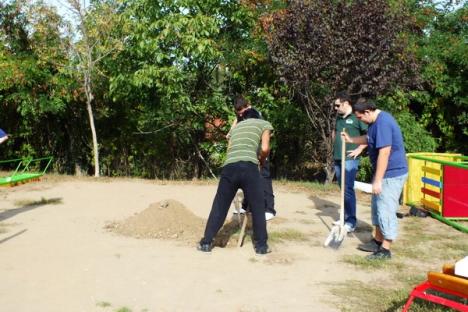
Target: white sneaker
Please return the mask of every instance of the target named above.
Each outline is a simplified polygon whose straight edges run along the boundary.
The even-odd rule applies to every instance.
[[[356,227],[354,227],[349,223],[345,223],[344,227],[347,232],[350,233],[355,231]]]
[[[334,220],[332,224],[335,225],[340,225],[340,220],[335,220],[335,222]]]
[[[265,218],[267,222],[268,221],[274,218],[275,216],[274,214],[270,212],[266,212],[265,214]]]
[[[241,209],[240,207],[238,212],[235,208],[233,212],[235,214],[241,213],[239,214],[245,214],[246,212],[246,210],[242,208]]]

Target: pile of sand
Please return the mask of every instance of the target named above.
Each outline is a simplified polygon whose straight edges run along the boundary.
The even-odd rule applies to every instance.
[[[137,214],[119,222],[112,222],[104,227],[108,230],[122,235],[139,238],[174,239],[193,242],[199,240],[203,235],[205,221],[195,215],[182,204],[175,200],[170,199],[151,204],[148,208]]]

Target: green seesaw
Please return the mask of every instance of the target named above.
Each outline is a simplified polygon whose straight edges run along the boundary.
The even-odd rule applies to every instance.
[[[12,167],[15,166],[16,168],[12,174],[4,177],[0,177],[0,186],[14,186],[20,184],[38,180],[42,176],[43,176],[50,165],[54,157],[44,157],[42,158],[36,158],[18,159],[6,160],[0,161],[0,165],[8,164]],[[42,170],[35,169],[32,167],[40,167],[41,163],[46,163],[45,168]]]

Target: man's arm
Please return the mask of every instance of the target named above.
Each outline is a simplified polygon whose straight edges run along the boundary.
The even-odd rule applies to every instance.
[[[237,124],[237,117],[232,124],[230,129],[227,135],[226,134],[226,139],[228,139],[229,140],[231,136],[232,131],[235,127]]]
[[[0,144],[1,144],[7,140],[8,139],[8,135],[6,135],[0,138]]]
[[[372,185],[372,190],[373,194],[380,194],[382,190],[382,181],[386,171],[388,164],[390,154],[391,150],[391,146],[386,146],[379,149],[376,167],[376,171],[374,177],[374,179]]]
[[[264,165],[263,164],[265,160],[268,156],[270,151],[270,141],[271,131],[269,130],[265,130],[262,134],[261,143],[261,147],[260,152],[258,157],[260,162],[260,165]]]
[[[364,135],[355,137],[351,137],[345,132],[341,132],[342,139],[346,141],[344,142],[357,144],[362,145],[366,145],[367,147],[367,135]]]

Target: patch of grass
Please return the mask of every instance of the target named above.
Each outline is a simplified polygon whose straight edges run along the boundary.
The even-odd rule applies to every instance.
[[[18,207],[37,206],[49,204],[54,204],[54,205],[58,204],[62,204],[62,198],[53,198],[47,199],[43,197],[39,200],[18,200],[14,202],[14,206]]]
[[[282,230],[269,232],[269,241],[273,243],[279,243],[285,241],[306,241],[310,238],[304,233],[294,229],[286,229]]]
[[[258,259],[257,259],[253,257],[252,257],[248,259],[248,261],[254,263],[258,262]]]
[[[339,303],[341,311],[400,311],[408,298],[410,292],[415,286],[426,279],[427,271],[441,266],[441,263],[452,263],[466,255],[468,248],[468,242],[465,234],[457,231],[431,218],[404,218],[401,222],[402,231],[401,236],[392,246],[393,258],[388,261],[370,261],[361,256],[343,256],[341,261],[355,266],[359,269],[372,272],[379,271],[389,274],[384,283],[377,281],[366,283],[358,281],[349,281],[338,286],[334,285],[333,293],[341,298]],[[439,312],[452,310],[440,305],[427,302],[416,298],[411,307],[412,312],[434,311]]]
[[[398,255],[398,257],[420,261],[425,261],[434,258],[431,248],[427,248],[429,243],[421,244],[423,243],[416,243],[405,240],[401,240],[399,243],[392,246],[392,250],[394,254]]]
[[[317,182],[305,181],[291,181],[283,179],[274,181],[276,187],[286,188],[291,191],[322,192],[334,192],[339,190],[337,184],[333,183],[326,184]]]
[[[465,238],[466,234],[456,231],[440,222],[431,218],[421,218],[412,217],[406,218],[401,222],[403,230],[401,237],[391,248],[398,256],[407,260],[425,262],[430,262],[434,260],[444,260],[450,262],[463,257],[468,249],[468,243]]]
[[[378,261],[374,260],[367,260],[364,256],[352,255],[346,255],[342,257],[341,261],[345,263],[351,264],[356,266],[363,270],[370,271],[382,269],[400,270],[404,268],[404,264],[393,259],[389,260]]]
[[[461,241],[448,241],[450,242],[443,241],[439,243],[441,244],[440,248],[444,248],[446,250],[453,250],[458,252],[462,252],[468,250],[468,243],[467,241],[463,241],[459,240]]]
[[[102,301],[101,302],[97,302],[96,305],[96,306],[104,308],[109,307],[112,305],[108,302]]]
[[[331,291],[333,294],[346,299],[346,304],[340,304],[340,310],[348,312],[352,311],[373,312],[396,312],[401,310],[408,298],[411,288],[403,287],[396,289],[393,284],[386,287],[382,287],[377,285],[364,283],[359,281],[351,280],[334,286]],[[411,312],[422,312],[431,311],[435,312],[452,311],[443,306],[416,299],[411,306]]]
[[[115,311],[118,312],[132,312],[132,310],[130,308],[126,307],[122,307],[117,310]]]

